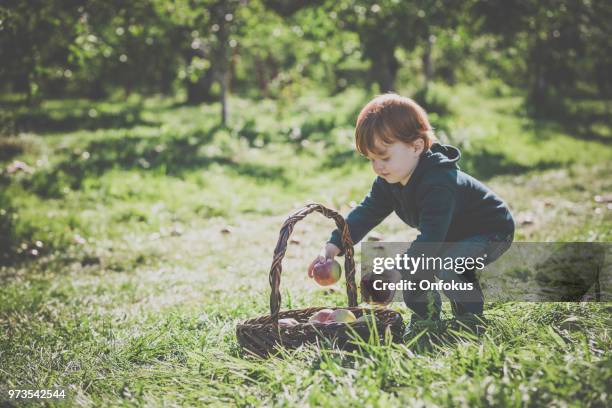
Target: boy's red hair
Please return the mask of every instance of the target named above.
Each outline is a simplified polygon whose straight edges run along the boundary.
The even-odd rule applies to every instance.
[[[424,144],[424,152],[430,149],[433,142],[437,140],[424,109],[412,99],[391,93],[387,93],[376,97],[366,104],[358,116],[355,132],[356,148],[362,155],[367,156],[369,152],[377,154],[375,143],[377,139],[385,144],[401,141],[409,144],[423,138]]]

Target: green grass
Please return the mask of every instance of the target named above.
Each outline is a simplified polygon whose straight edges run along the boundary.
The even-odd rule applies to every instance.
[[[367,95],[353,90],[335,97],[306,96],[289,106],[278,106],[272,101],[233,100],[229,128],[221,129],[217,121],[218,106],[183,107],[168,100],[138,100],[123,104],[80,101],[50,101],[36,111],[21,111],[21,122],[33,126],[18,137],[2,138],[2,168],[19,159],[34,168],[34,173],[0,174],[4,265],[0,271],[0,389],[66,387],[73,404],[85,406],[132,405],[301,405],[572,406],[606,406],[612,372],[609,304],[491,304],[485,312],[492,325],[480,340],[467,336],[426,352],[407,345],[364,345],[367,353],[347,354],[311,348],[289,353],[284,359],[261,360],[242,357],[234,332],[237,322],[270,312],[268,273],[279,230],[288,213],[310,201],[320,202],[344,213],[367,192],[373,177],[367,163],[353,152],[351,128],[356,114]],[[522,114],[519,96],[493,96],[484,88],[436,88],[436,102],[449,112],[431,117],[442,122],[446,140],[463,148],[462,167],[483,180],[507,201],[518,221],[517,241],[611,241],[612,211],[592,197],[611,191],[612,149],[600,139],[586,140],[551,123],[532,122]],[[322,290],[306,278],[305,266],[318,252],[333,224],[317,214],[297,224],[282,267],[283,309],[347,304],[341,288]],[[393,215],[376,230],[388,241],[406,241],[417,235]],[[405,305],[393,306],[409,319]]]

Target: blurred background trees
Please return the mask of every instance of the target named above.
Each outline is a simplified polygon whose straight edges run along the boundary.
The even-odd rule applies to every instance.
[[[473,10],[477,19],[478,33],[491,33],[494,37],[495,48],[499,53],[496,64],[503,63],[508,68],[500,70],[510,82],[527,90],[527,102],[536,115],[558,112],[565,97],[597,96],[610,98],[611,72],[612,31],[607,23],[612,17],[612,4],[604,1],[571,1],[549,0],[539,2],[518,0],[505,1],[499,0],[488,0],[475,3]]]
[[[604,0],[470,0],[462,1],[338,0],[297,1],[285,0],[135,0],[131,2],[94,0],[7,0],[0,7],[0,92],[24,103],[35,104],[45,99],[73,97],[97,99],[159,94],[176,97],[188,104],[221,101],[221,119],[225,123],[228,92],[255,99],[295,95],[307,89],[317,88],[331,95],[355,85],[378,93],[409,87],[426,94],[432,80],[448,83],[478,81],[483,73],[525,91],[525,104],[534,116],[563,116],[569,98],[586,97],[609,99],[612,91],[612,48],[611,35],[612,3]]]

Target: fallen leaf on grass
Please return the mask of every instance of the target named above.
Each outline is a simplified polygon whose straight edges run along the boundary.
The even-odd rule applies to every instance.
[[[73,238],[73,241],[78,244],[81,245],[87,244],[86,243],[86,239],[80,235],[79,234],[75,234]]]
[[[612,194],[605,194],[603,195],[598,195],[594,196],[594,200],[599,203],[612,203]]]
[[[170,231],[170,235],[175,237],[180,236],[183,234],[184,230],[181,224],[176,224],[174,225],[173,225]]]
[[[581,327],[581,323],[580,319],[576,316],[571,316],[561,322],[559,326],[562,329],[573,331],[574,330],[579,330]]]
[[[375,232],[371,232],[368,236],[367,240],[370,241],[380,241],[384,239],[384,237],[380,234]]]
[[[29,174],[31,174],[35,171],[29,165],[24,162],[16,160],[15,159],[6,169],[7,173],[9,174],[13,174],[19,171],[22,171]]]
[[[521,225],[531,225],[535,223],[535,221],[532,215],[528,213],[522,213],[524,214],[519,214],[517,217],[517,222]]]

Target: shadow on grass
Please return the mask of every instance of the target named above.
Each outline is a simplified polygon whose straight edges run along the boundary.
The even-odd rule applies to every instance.
[[[234,160],[229,153],[212,154],[206,149],[212,141],[218,126],[207,132],[198,130],[185,135],[166,137],[162,139],[145,137],[110,138],[91,141],[81,149],[67,152],[58,164],[46,171],[38,171],[23,181],[24,187],[44,198],[57,198],[63,196],[63,190],[67,187],[73,190],[81,189],[84,179],[91,177],[100,177],[107,171],[113,169],[149,171],[168,176],[179,177],[190,171],[207,169],[214,164],[226,166],[230,172],[258,181],[290,183],[283,166],[266,166],[254,163],[241,163]]]
[[[594,113],[592,114],[587,114],[569,115],[558,123],[556,127],[561,129],[562,131],[570,136],[580,140],[593,141],[608,145],[612,143],[612,133],[610,130],[610,115]],[[607,132],[603,132],[603,128],[606,128]]]
[[[607,144],[612,143],[612,129],[611,125],[612,111],[612,102],[606,99],[578,98],[559,100],[552,106],[544,110],[540,115],[524,126],[525,130],[534,131],[538,138],[549,139],[559,132],[579,140],[592,141]],[[519,115],[524,114],[525,107],[520,107],[515,113]]]
[[[501,175],[516,175],[532,171],[538,171],[551,169],[561,167],[567,165],[567,162],[555,161],[545,161],[541,160],[532,165],[527,165],[519,163],[500,153],[490,151],[485,148],[480,149],[471,149],[463,154],[459,165],[463,171],[479,179],[487,179]]]
[[[25,151],[21,142],[13,138],[4,138],[0,137],[0,162],[4,161],[8,161],[21,154]]]
[[[356,149],[350,148],[352,149],[340,150],[335,149],[325,156],[322,161],[319,167],[321,170],[333,168],[338,168],[349,165],[354,165],[360,162],[364,162],[366,159],[360,156],[355,150]]]
[[[61,109],[36,109],[15,113],[13,119],[14,123],[14,127],[17,132],[31,132],[42,134],[57,132],[69,132],[81,130],[91,130],[121,128],[131,128],[138,125],[151,126],[159,125],[159,123],[148,121],[142,119],[142,107],[138,105],[125,108],[118,112],[105,112],[94,108],[86,109],[81,108]]]

